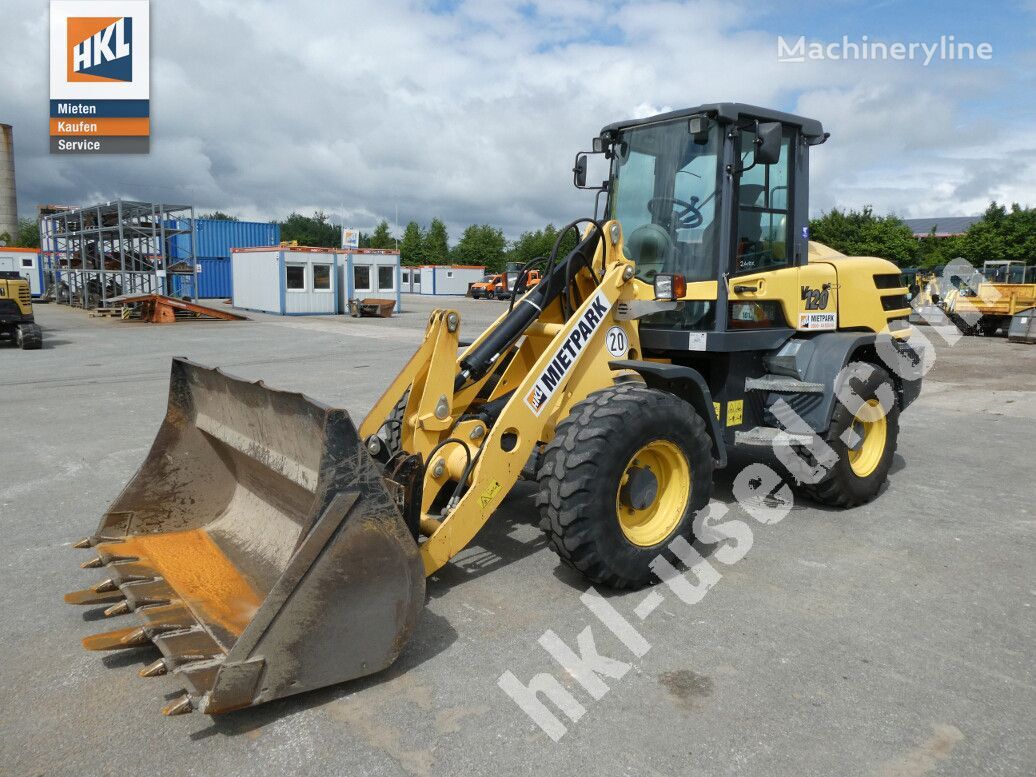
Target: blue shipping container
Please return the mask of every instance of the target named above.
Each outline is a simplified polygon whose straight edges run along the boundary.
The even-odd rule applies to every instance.
[[[192,288],[193,276],[184,274],[175,274],[171,276],[174,296],[182,296],[204,298],[232,298],[231,259],[222,257],[200,257],[197,261],[199,269],[198,276],[198,294],[194,293]]]
[[[224,258],[229,261],[232,248],[237,248],[280,245],[280,225],[276,223],[195,219],[195,248],[194,253],[196,257]],[[173,261],[190,255],[190,236],[186,234],[173,236],[169,241],[169,258]],[[167,226],[183,229],[188,225],[186,221],[167,222]]]
[[[195,253],[199,267],[197,294],[192,288],[193,280],[190,276],[173,276],[173,293],[177,296],[186,296],[204,298],[230,298],[232,293],[231,252],[232,248],[242,248],[280,245],[280,223],[195,219]],[[174,262],[190,255],[190,235],[184,234],[171,237],[169,241],[169,261]],[[187,221],[169,221],[166,227],[186,229]]]

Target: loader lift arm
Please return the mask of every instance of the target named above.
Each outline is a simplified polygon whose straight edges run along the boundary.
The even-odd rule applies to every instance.
[[[371,453],[378,455],[383,445],[376,433],[388,423],[400,423],[403,455],[420,456],[424,468],[419,529],[426,538],[419,546],[426,574],[432,574],[469,543],[514,486],[538,444],[549,440],[562,408],[611,382],[608,352],[599,342],[609,327],[620,326],[611,312],[633,277],[632,264],[621,255],[621,231],[615,222],[602,228],[592,225],[572,252],[554,265],[550,273],[456,358],[460,316],[454,310],[433,312],[422,345],[368,414],[359,431]],[[579,303],[566,318],[562,297],[576,285]],[[401,419],[393,420],[388,416],[404,394],[408,399]],[[495,403],[492,423],[471,411]],[[629,337],[634,340],[636,331],[625,322]]]

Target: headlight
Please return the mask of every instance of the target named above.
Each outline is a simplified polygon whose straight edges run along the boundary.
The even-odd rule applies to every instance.
[[[654,279],[654,293],[655,299],[662,300],[676,300],[682,298],[686,293],[686,282],[684,276],[677,274],[657,274]]]

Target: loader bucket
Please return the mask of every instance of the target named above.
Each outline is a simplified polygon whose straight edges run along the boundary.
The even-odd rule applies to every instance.
[[[416,545],[375,463],[367,453],[348,414],[298,394],[271,389],[180,359],[173,359],[167,414],[146,460],[104,516],[95,534],[76,545],[96,554],[83,568],[101,568],[106,578],[101,584],[66,595],[68,603],[108,606],[105,615],[132,617],[131,625],[82,640],[87,649],[110,650],[154,643],[163,657],[141,671],[145,677],[171,673],[187,691],[163,710],[169,715],[196,709],[213,715],[378,672],[395,661],[414,628],[424,603],[424,574]]]

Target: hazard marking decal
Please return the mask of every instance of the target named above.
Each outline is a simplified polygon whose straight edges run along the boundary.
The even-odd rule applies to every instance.
[[[482,508],[486,508],[501,489],[501,483],[494,480],[488,486],[479,497],[480,503]]]

